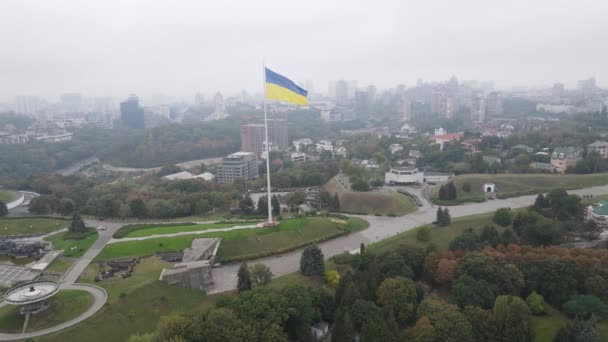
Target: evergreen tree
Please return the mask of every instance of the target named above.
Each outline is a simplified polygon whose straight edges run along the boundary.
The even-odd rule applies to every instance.
[[[515,233],[511,228],[507,228],[501,235],[501,240],[502,244],[506,245],[511,244],[517,244],[519,240],[518,239],[517,235]]]
[[[332,341],[339,342],[350,342],[354,341],[355,333],[355,329],[348,310],[338,309],[336,322],[332,332]]]
[[[360,254],[362,257],[365,251],[365,244],[362,242],[360,245]]]
[[[541,209],[546,208],[548,205],[547,201],[545,197],[541,192],[537,197],[533,206],[533,209],[537,210],[537,211]]]
[[[488,244],[494,247],[495,247],[502,242],[501,241],[499,234],[497,230],[494,226],[484,226],[484,227],[481,233],[480,238],[481,242],[485,244]]]
[[[257,208],[257,212],[262,215],[267,214],[268,206],[267,196],[261,196],[258,200]]]
[[[322,252],[317,245],[312,245],[305,248],[302,254],[300,262],[300,271],[305,275],[324,275],[324,257]]]
[[[446,226],[451,224],[451,216],[448,208],[446,207],[443,212],[444,220],[444,224],[442,225]]]
[[[437,224],[441,226],[444,221],[444,213],[442,208],[440,207],[438,207],[436,214],[436,220]]]
[[[279,215],[280,213],[281,208],[280,207],[280,203],[278,199],[277,195],[273,195],[271,199],[272,211],[273,214],[275,215]]]
[[[244,292],[252,289],[252,283],[249,268],[245,262],[243,262],[239,268],[237,274],[237,289],[239,293],[243,293]]]
[[[86,227],[84,222],[80,215],[78,213],[74,213],[72,219],[69,229],[70,232],[76,233],[80,233],[86,231]]]
[[[253,201],[249,195],[245,195],[243,199],[240,200],[239,204],[239,208],[245,210],[252,211],[254,207],[254,205]]]
[[[5,203],[1,201],[0,202],[0,217],[3,217],[7,215],[8,213],[8,209]]]

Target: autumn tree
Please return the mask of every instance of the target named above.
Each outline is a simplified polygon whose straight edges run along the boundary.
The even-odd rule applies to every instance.
[[[388,278],[383,281],[377,291],[378,303],[387,310],[393,312],[398,322],[404,325],[411,321],[415,318],[416,291],[416,287],[413,281],[410,279],[402,277],[398,277],[394,278]]]

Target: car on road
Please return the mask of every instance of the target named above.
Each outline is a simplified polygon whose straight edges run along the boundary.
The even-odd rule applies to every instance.
[[[107,229],[105,226],[99,226],[98,225],[97,230],[104,231]]]

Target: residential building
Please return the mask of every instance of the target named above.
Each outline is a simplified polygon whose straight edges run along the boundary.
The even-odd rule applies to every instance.
[[[418,150],[410,150],[408,154],[408,156],[413,158],[418,159],[422,157],[422,153]]]
[[[39,111],[43,109],[45,105],[45,101],[41,97],[33,96],[16,96],[14,100],[14,106],[16,114],[29,115],[37,115]]]
[[[257,155],[252,152],[236,152],[223,158],[221,163],[217,166],[217,181],[222,184],[225,183],[230,183],[237,179],[252,180],[258,177]]]
[[[486,116],[491,117],[499,116],[502,115],[503,111],[502,102],[502,94],[499,92],[491,92],[486,98]]]
[[[319,153],[324,151],[328,151],[333,152],[333,145],[331,141],[325,140],[321,140],[317,143],[316,144],[316,149]]]
[[[604,230],[608,230],[608,200],[602,200],[590,206],[585,209],[585,216],[586,220],[590,220],[595,222],[597,226]]]
[[[35,138],[38,141],[50,143],[53,143],[72,140],[73,134],[74,133],[66,132],[62,132],[64,133],[45,135],[39,136]]]
[[[461,137],[460,134],[454,133],[449,133],[447,134],[446,134],[435,136],[435,142],[443,146],[444,143],[449,142],[456,141],[456,142],[460,140]]]
[[[471,120],[475,123],[480,123],[480,124],[485,122],[486,106],[486,99],[482,95],[478,95],[473,97],[471,105]]]
[[[144,114],[144,110],[140,107],[138,98],[135,94],[131,94],[129,98],[120,104],[121,122],[124,127],[135,129],[141,129],[145,128]]]
[[[402,145],[398,144],[392,144],[389,146],[389,150],[391,154],[393,154],[403,150],[404,149]]]
[[[247,124],[242,126],[241,127],[241,150],[247,152],[253,152],[260,155],[265,149],[265,129],[264,124]],[[284,150],[289,147],[287,128],[287,120],[281,119],[268,119],[268,132],[271,150]]]
[[[0,144],[25,144],[29,142],[29,136],[26,134],[11,134],[4,132],[0,132]]]
[[[399,113],[400,113],[402,117],[402,121],[408,125],[411,121],[411,100],[407,98],[403,97],[401,97],[399,104]]]
[[[431,96],[431,111],[432,113],[443,117],[447,119],[452,118],[456,110],[456,105],[453,97],[449,96],[445,91],[441,90],[435,89]]]
[[[587,145],[587,149],[588,153],[595,152],[599,154],[604,158],[608,158],[608,142],[602,141],[596,141],[591,144]]]
[[[303,149],[313,144],[313,141],[309,138],[305,138],[301,139],[295,140],[292,142],[292,144],[297,152],[299,152]]]
[[[463,147],[463,149],[471,153],[476,152],[477,152],[479,148],[478,147],[481,142],[481,139],[465,139],[461,144]]]
[[[231,115],[226,112],[226,108],[225,104],[224,99],[221,93],[217,92],[214,98],[215,110],[204,119],[206,121],[211,121],[224,119],[230,116]]]
[[[355,114],[357,118],[366,121],[369,117],[371,109],[371,102],[369,97],[369,93],[366,91],[356,91],[355,94]]]
[[[552,164],[550,163],[536,162],[532,162],[530,165],[531,168],[537,170],[544,172],[548,172],[552,173],[556,171],[556,167]]]
[[[582,159],[582,149],[574,147],[556,147],[551,156],[551,164],[555,166],[557,172],[564,173],[568,167],[574,166],[578,161]]]
[[[306,153],[297,152],[293,152],[292,154],[291,152],[290,158],[292,162],[303,162],[307,160],[308,159]]]

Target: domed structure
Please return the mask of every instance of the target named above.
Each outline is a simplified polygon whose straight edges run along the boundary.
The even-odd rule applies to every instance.
[[[59,290],[59,283],[51,281],[35,281],[16,286],[10,289],[4,294],[4,299],[7,304],[21,306],[20,314],[36,313],[48,308],[49,304],[48,299],[55,295]]]

